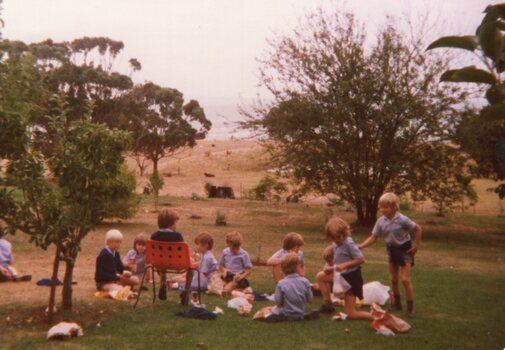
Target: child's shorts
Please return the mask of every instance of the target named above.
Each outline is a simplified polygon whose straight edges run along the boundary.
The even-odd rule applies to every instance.
[[[352,294],[358,298],[363,300],[363,280],[361,272],[361,268],[360,266],[357,270],[347,273],[342,273],[341,276],[348,282],[351,287],[347,292]]]
[[[406,252],[412,248],[412,243],[413,242],[409,241],[399,246],[395,246],[387,245],[387,249],[388,253],[389,263],[396,266],[405,266],[406,263],[411,264],[409,265],[414,266],[414,257],[410,254]]]
[[[237,288],[240,289],[244,289],[250,286],[249,281],[245,278],[237,282]],[[228,272],[226,276],[223,278],[222,279],[226,282],[232,282],[235,275],[235,274]]]

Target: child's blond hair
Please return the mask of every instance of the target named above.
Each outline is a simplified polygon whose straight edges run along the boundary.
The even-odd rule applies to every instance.
[[[235,247],[240,247],[242,244],[242,236],[238,231],[234,231],[229,233],[226,235],[226,244]]]
[[[166,209],[162,209],[158,215],[158,226],[160,229],[164,229],[172,227],[179,219],[179,215],[174,211],[170,209],[164,208]]]
[[[296,247],[301,247],[304,243],[303,237],[298,233],[294,232],[287,233],[283,240],[283,249],[288,250],[290,250]]]
[[[333,264],[334,258],[334,254],[333,245],[330,245],[326,247],[323,252],[323,258],[327,263],[332,264]]]
[[[327,238],[334,239],[338,236],[342,235],[345,237],[351,236],[351,232],[350,227],[348,223],[342,219],[338,217],[334,217],[329,219],[325,227],[325,231],[326,235]]]
[[[288,254],[284,255],[281,261],[281,266],[282,272],[286,275],[292,274],[296,272],[297,270],[298,265],[300,264],[300,260],[299,256],[295,253],[286,253]]]
[[[391,192],[385,192],[379,199],[379,205],[383,205],[391,208],[396,211],[399,209],[399,199],[397,195]]]
[[[105,241],[106,243],[110,241],[111,240],[117,240],[121,241],[123,240],[123,236],[121,232],[119,230],[115,229],[108,230],[105,236]]]
[[[194,242],[197,244],[202,244],[206,246],[208,250],[212,250],[214,242],[213,237],[207,232],[202,232],[195,237]]]

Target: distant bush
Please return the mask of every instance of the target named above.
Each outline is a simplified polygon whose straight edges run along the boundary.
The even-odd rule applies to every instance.
[[[218,226],[225,226],[227,225],[227,221],[226,214],[220,211],[217,211],[216,216],[215,225]]]
[[[196,201],[201,201],[206,199],[203,197],[198,195],[197,193],[193,192],[191,195],[190,199]]]
[[[249,191],[248,197],[251,199],[260,200],[280,200],[282,194],[288,191],[287,186],[285,183],[279,181],[270,175],[267,175],[262,178],[257,186]]]

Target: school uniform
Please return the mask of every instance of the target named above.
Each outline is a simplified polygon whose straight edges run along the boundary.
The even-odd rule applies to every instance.
[[[413,247],[412,246],[411,233],[414,232],[416,225],[413,221],[406,216],[398,212],[397,211],[392,219],[382,216],[378,219],[372,231],[372,235],[376,237],[381,237],[385,240],[388,253],[389,262],[394,265],[403,266],[407,263],[414,265],[414,257],[406,252]]]
[[[223,251],[219,259],[219,265],[223,266],[228,270],[228,274],[223,278],[225,282],[229,282],[233,281],[233,277],[237,274],[241,273],[246,269],[252,268],[252,264],[250,258],[248,254],[244,249],[240,248],[237,254],[233,254],[229,248],[223,249]],[[247,288],[249,284],[248,280],[244,278],[237,283],[237,288],[242,289]]]
[[[209,278],[210,274],[218,270],[217,266],[217,262],[214,256],[210,250],[207,250],[201,258],[199,264],[200,282],[200,286],[201,290],[207,289],[208,283]],[[199,275],[195,274],[192,279],[191,286],[192,289],[198,289],[198,276]]]
[[[105,247],[100,253],[96,259],[95,282],[96,280],[97,288],[98,290],[102,290],[104,284],[117,282],[121,279],[117,274],[123,274],[124,268],[122,261],[121,261],[119,252],[115,251],[111,251],[109,247]]]
[[[273,315],[285,316],[287,320],[304,320],[305,306],[313,297],[313,295],[310,282],[305,278],[296,273],[288,275],[278,282],[275,290],[274,299],[278,306],[274,307],[272,310]]]
[[[284,249],[280,249],[271,256],[271,258],[281,259],[283,257],[288,253],[291,251]],[[300,250],[296,253],[300,259],[300,263],[303,268],[304,264],[304,253]]]
[[[139,254],[133,249],[129,250],[123,259],[124,264],[126,264],[129,260],[134,259],[135,259],[136,269],[133,275],[138,277],[141,278],[144,273],[146,265],[145,260],[145,254]]]
[[[150,239],[153,240],[157,241],[174,242],[180,242],[184,241],[182,234],[180,233],[167,228],[162,228],[164,229],[160,229],[152,234]]]
[[[339,264],[356,259],[360,259],[364,257],[361,251],[351,237],[347,237],[340,246],[333,242],[334,264]],[[360,299],[363,299],[363,280],[361,272],[361,268],[358,264],[341,271],[341,276],[348,282],[351,287],[349,291],[354,295]]]

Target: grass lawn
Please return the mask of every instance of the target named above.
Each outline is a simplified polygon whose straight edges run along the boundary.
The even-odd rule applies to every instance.
[[[133,302],[116,302],[94,298],[94,259],[102,246],[104,232],[113,227],[121,230],[126,237],[121,250],[123,256],[130,247],[134,236],[141,231],[152,232],[157,222],[150,203],[145,202],[136,217],[125,222],[103,224],[86,238],[76,268],[75,305],[73,314],[59,314],[58,318],[83,323],[85,336],[62,343],[48,343],[44,337],[50,325],[44,322],[43,311],[49,291],[30,283],[0,284],[0,348],[13,349],[51,348],[86,349],[116,348],[129,349],[153,348],[168,349],[382,349],[503,349],[505,345],[505,262],[505,217],[458,215],[438,218],[429,213],[407,213],[424,228],[424,236],[412,275],[416,296],[416,317],[409,321],[402,312],[397,314],[412,324],[410,333],[391,337],[378,336],[367,321],[334,322],[326,314],[317,320],[292,323],[270,324],[255,322],[226,307],[226,300],[215,296],[203,296],[203,302],[211,309],[218,305],[226,312],[214,321],[202,321],[175,317],[174,313],[185,309],[177,303],[177,292],[169,293],[169,301],[158,301],[151,307],[150,292],[144,294],[137,311],[132,310]],[[321,254],[328,242],[324,241],[323,226],[329,210],[322,206],[299,204],[277,205],[260,202],[221,200],[191,201],[187,199],[163,197],[159,203],[169,204],[181,214],[180,230],[191,243],[196,234],[203,230],[209,231],[215,238],[214,254],[217,258],[224,247],[224,234],[236,229],[244,235],[244,247],[253,259],[259,256],[264,260],[281,247],[282,238],[287,232],[296,231],[304,236],[306,245],[302,248],[306,255],[307,277],[313,281],[315,274],[323,265]],[[35,280],[49,275],[53,251],[42,251],[29,244],[22,234],[7,238],[14,244],[15,264],[22,273],[32,272]],[[367,261],[363,267],[365,281],[377,280],[388,285],[387,259],[383,241],[364,251]],[[251,279],[253,288],[260,292],[273,292],[274,285],[267,267],[255,267]],[[224,228],[213,226],[217,210],[227,214],[228,227]],[[370,233],[370,228],[354,227],[354,240],[360,242]],[[353,213],[341,212],[342,217],[350,221],[354,220]],[[311,306],[315,309],[321,305],[321,298],[317,296]],[[253,311],[270,304],[266,302],[256,302]],[[190,220],[191,213],[202,216],[202,220]]]

